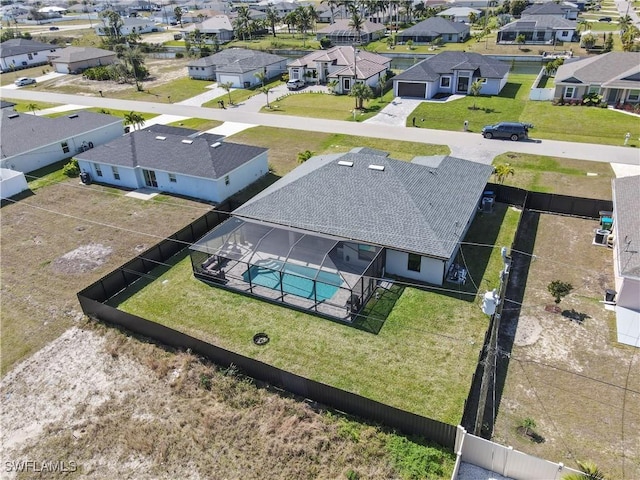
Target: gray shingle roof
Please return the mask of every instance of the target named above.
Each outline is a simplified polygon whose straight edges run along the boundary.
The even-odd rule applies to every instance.
[[[348,19],[338,19],[333,23],[321,29],[317,30],[317,34],[324,34],[329,35],[344,32],[351,32],[355,35],[356,31],[350,24],[352,22]],[[360,30],[360,34],[368,34],[386,29],[385,24],[375,23],[367,20],[363,22]]]
[[[597,84],[621,88],[640,88],[640,52],[609,52],[609,53],[568,62],[559,67],[556,73],[555,82],[560,83],[573,79],[570,83]]]
[[[480,197],[493,168],[489,166],[448,156],[435,168],[388,158],[378,154],[369,154],[366,150],[362,153],[354,152],[314,157],[237,209],[232,213],[238,216],[369,243],[439,258],[449,258],[454,252],[461,233],[477,206]],[[370,164],[384,166],[384,171],[369,169]],[[354,162],[352,167],[339,165],[339,161]]]
[[[398,34],[399,37],[416,36],[434,36],[442,34],[459,34],[469,30],[468,26],[460,22],[452,22],[440,17],[431,17],[403,31]]]
[[[14,112],[3,108],[0,134],[2,141],[1,148],[2,158],[13,156],[44,146],[65,140],[73,136],[115,123],[122,122],[123,118],[103,114],[81,111],[71,114],[53,118],[35,116],[31,114]]]
[[[528,7],[522,12],[522,16],[533,15],[556,15],[563,16],[568,11],[573,11],[577,12],[579,10],[577,7],[573,7],[569,5],[562,5],[552,2],[547,2],[540,4],[535,4]]]
[[[264,148],[225,142],[221,142],[219,146],[211,147],[223,137],[206,134],[194,138],[168,134],[158,135],[152,131],[140,130],[114,140],[106,144],[76,155],[78,159],[104,164],[134,168],[139,167],[152,169],[204,178],[217,179],[268,150]],[[156,138],[165,136],[164,140]]]
[[[281,62],[287,59],[281,56],[259,51],[237,48],[232,48],[223,50],[217,53],[188,63],[188,66],[193,66],[202,67],[215,65],[219,72],[240,73],[250,72],[257,69]]]
[[[326,50],[319,50],[292,61],[287,64],[288,67],[296,67],[317,68],[317,62],[329,62],[333,65],[342,66],[352,66],[354,63],[354,49],[350,46],[337,46]],[[357,62],[367,61],[386,66],[390,65],[391,59],[387,57],[360,49],[357,50]]]
[[[419,81],[435,81],[439,79],[442,74],[448,74],[460,69],[478,71],[478,76],[484,78],[502,78],[508,73],[510,66],[504,62],[488,56],[470,52],[463,52],[447,51],[421,61],[404,72],[394,77],[394,80]]]
[[[616,248],[618,252],[618,263],[619,271],[622,276],[640,279],[640,176],[618,178],[613,180],[614,208],[616,240]]]
[[[0,43],[0,58],[5,58],[11,56],[36,52],[55,50],[58,46],[26,39],[11,39]],[[43,58],[43,62],[47,60]]]
[[[57,63],[71,63],[94,59],[109,57],[115,57],[116,53],[112,51],[91,47],[67,47],[58,51],[49,55],[48,55],[52,62]]]
[[[544,29],[557,30],[571,30],[576,28],[577,22],[560,17],[551,15],[527,15],[521,19],[510,23],[500,29],[501,32],[506,31],[542,30]]]

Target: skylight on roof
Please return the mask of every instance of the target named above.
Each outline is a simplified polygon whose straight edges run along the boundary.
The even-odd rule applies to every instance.
[[[351,167],[353,166],[353,162],[349,161],[340,161],[339,160],[338,165],[344,166]]]
[[[164,136],[156,136],[155,139],[160,140],[166,140],[166,137]]]
[[[385,170],[385,166],[381,165],[371,164],[368,167],[369,169],[379,171],[383,171]]]

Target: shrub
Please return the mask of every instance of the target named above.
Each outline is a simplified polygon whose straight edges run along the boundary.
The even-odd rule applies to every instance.
[[[63,174],[67,176],[72,178],[74,177],[78,177],[80,173],[80,170],[77,159],[73,158],[68,162],[68,163],[64,165],[63,170]]]
[[[603,100],[603,96],[599,94],[594,92],[595,93],[590,93],[584,96],[582,101],[583,105],[590,106],[597,106],[601,104]]]
[[[175,54],[175,58],[178,59],[182,59],[184,56],[185,55],[181,52],[176,52]]]
[[[332,46],[330,45],[332,44],[330,39],[326,36],[320,39],[320,44],[322,49],[327,49]]]
[[[422,440],[417,438],[409,439],[405,437],[397,435],[392,435],[387,443],[387,447],[394,461],[395,467],[400,471],[403,478],[411,479],[436,478],[440,478],[444,476],[447,460],[451,461],[447,453],[441,449],[424,444]]]
[[[83,72],[83,76],[89,80],[94,80],[98,81],[109,80],[111,79],[111,71],[108,67],[104,66],[93,67],[88,69]]]

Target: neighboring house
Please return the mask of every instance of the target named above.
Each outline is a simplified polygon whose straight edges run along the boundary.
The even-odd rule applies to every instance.
[[[12,102],[4,100],[0,100],[0,109],[14,110],[14,108],[16,104]]]
[[[381,38],[385,36],[386,28],[384,25],[375,23],[368,21],[364,21],[359,32],[354,29],[350,24],[350,20],[346,19],[341,19],[321,29],[317,30],[316,37],[318,41],[325,37],[329,39],[333,45],[348,45],[361,44],[363,45]]]
[[[519,36],[524,35],[524,44],[555,44],[556,41],[575,41],[577,22],[563,18],[551,15],[527,15],[500,28],[498,32],[497,43],[510,44],[514,44]]]
[[[614,267],[616,291],[616,300],[617,337],[619,342],[640,348],[640,212],[638,208],[638,195],[640,191],[640,176],[632,176],[614,179],[612,183],[613,187],[614,223]]]
[[[431,17],[397,34],[395,39],[400,43],[406,43],[409,39],[415,44],[428,44],[439,38],[445,43],[456,43],[465,41],[469,37],[470,31],[470,27],[464,23],[454,22],[438,17]]]
[[[4,72],[26,68],[34,66],[47,64],[48,60],[47,55],[55,52],[59,47],[49,44],[27,39],[20,38],[18,39],[11,39],[0,43],[0,70]]]
[[[114,116],[83,111],[53,118],[11,111],[3,108],[0,127],[2,142],[0,149],[0,167],[27,173],[71,157],[84,149],[101,145],[122,135],[124,130],[122,118]]]
[[[20,193],[23,191],[28,189],[28,185],[24,173],[4,168],[0,168],[0,199],[4,200]]]
[[[446,3],[452,7],[463,7],[479,9],[484,9],[488,8],[495,7],[501,2],[498,0],[448,0]]]
[[[88,68],[113,64],[116,60],[116,53],[112,51],[91,47],[67,47],[47,56],[48,57],[56,72],[63,73],[71,73],[73,74],[80,73]]]
[[[268,173],[267,149],[222,141],[222,136],[207,134],[193,135],[194,130],[187,130],[177,135],[176,130],[158,129],[153,127],[147,130],[134,131],[102,146],[76,155],[81,171],[89,173],[94,181],[125,188],[137,189],[145,187],[168,193],[187,196],[211,202],[219,203],[248,186]]]
[[[559,67],[555,76],[555,98],[574,99],[581,99],[589,93],[597,93],[603,96],[604,101],[611,104],[620,103],[640,103],[640,52],[611,52],[600,55],[589,57],[568,62]]]
[[[393,78],[394,90],[394,95],[399,96],[429,99],[439,93],[444,94],[468,94],[472,83],[479,79],[483,80],[480,94],[487,95],[498,95],[507,82],[510,68],[508,64],[492,57],[476,53],[449,51],[428,58],[411,67]]]
[[[286,71],[287,58],[264,52],[238,48],[232,48],[223,50],[215,54],[189,62],[187,66],[190,78],[214,80],[220,83],[232,82],[234,88],[248,88],[262,83],[256,76],[256,73],[264,73],[267,79],[278,76]]]
[[[266,12],[269,8],[273,8],[276,12],[281,18],[294,11],[299,7],[303,5],[296,2],[282,1],[264,0],[252,5],[252,8],[259,11]]]
[[[132,33],[142,34],[146,33],[155,32],[163,28],[157,26],[154,19],[148,19],[140,17],[142,18],[122,18],[123,25],[120,28],[120,35],[125,36],[129,35]],[[96,34],[100,36],[105,36],[109,34],[109,29],[111,28],[106,17],[104,17],[102,23],[95,27]]]
[[[190,250],[195,276],[207,281],[224,283],[225,287],[341,319],[347,319],[368,301],[381,277],[396,276],[416,282],[442,285],[450,266],[454,263],[460,244],[473,220],[487,181],[494,170],[491,166],[447,156],[420,157],[408,162],[388,158],[387,153],[359,147],[346,153],[315,156],[232,212],[231,218],[207,234]]]
[[[563,3],[547,2],[546,3],[534,4],[528,7],[521,13],[521,17],[524,17],[534,15],[550,15],[569,20],[576,20],[579,12],[579,8],[573,4],[567,2]]]
[[[471,21],[470,20],[472,14],[479,18],[483,11],[468,7],[452,7],[438,13],[437,16],[445,18],[455,22],[467,23]]]
[[[180,30],[185,38],[188,34],[197,30],[207,39],[208,43],[213,43],[214,39],[221,44],[231,41],[234,37],[234,33],[232,23],[230,19],[227,15],[217,15],[201,22],[190,25]]]
[[[316,51],[295,60],[287,64],[290,79],[301,79],[308,83],[324,84],[333,80],[337,80],[338,84],[335,90],[338,93],[348,93],[356,77],[357,70],[357,82],[363,82],[372,87],[376,86],[379,79],[384,76],[390,68],[391,59],[387,57],[351,47],[339,46],[324,50]]]

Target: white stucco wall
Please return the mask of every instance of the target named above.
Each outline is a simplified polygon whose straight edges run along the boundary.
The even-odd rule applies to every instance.
[[[421,257],[421,263],[420,272],[408,270],[408,253],[404,252],[387,249],[385,269],[386,273],[397,275],[408,278],[441,286],[443,282],[445,263],[444,261],[428,257]]]
[[[0,198],[5,199],[9,198],[29,188],[28,187],[25,177],[23,173],[7,169],[0,169]]]
[[[77,153],[83,142],[91,142],[96,146],[106,143],[124,134],[122,120],[94,130],[66,138],[62,138],[57,142],[42,146],[36,149],[17,155],[0,160],[0,168],[8,168],[22,172],[27,173],[49,165],[56,162],[73,156]],[[64,152],[62,146],[63,141],[68,143],[69,152]]]
[[[44,64],[48,62],[47,54],[48,55],[56,51],[55,47],[54,49],[31,53],[31,58],[29,58],[29,54],[24,54],[16,55],[0,58],[0,68],[4,71],[8,71],[14,68],[25,68],[32,65]]]
[[[215,70],[214,66],[197,67],[188,67],[188,73],[191,78],[199,79],[214,80],[215,78]]]
[[[502,79],[487,79],[487,82],[483,85],[481,89],[480,94],[485,95],[497,95],[500,91],[506,81],[506,79],[503,84]]]

